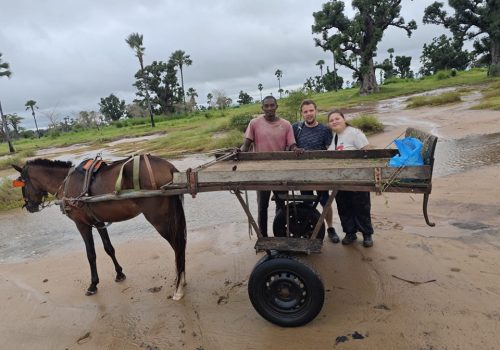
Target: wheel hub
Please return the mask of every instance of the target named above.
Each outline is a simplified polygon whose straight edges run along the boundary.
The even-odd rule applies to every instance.
[[[280,272],[272,275],[267,279],[265,294],[269,305],[281,312],[285,311],[295,311],[299,308],[304,305],[307,293],[304,283],[300,279],[299,277],[294,274],[287,272]]]

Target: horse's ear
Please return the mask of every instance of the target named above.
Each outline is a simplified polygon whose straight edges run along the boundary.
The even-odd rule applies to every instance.
[[[14,164],[11,164],[12,167],[20,173],[22,173],[22,168]]]

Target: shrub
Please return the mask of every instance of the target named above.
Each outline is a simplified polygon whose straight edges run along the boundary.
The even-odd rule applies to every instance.
[[[233,128],[243,132],[245,132],[246,129],[249,123],[253,118],[253,115],[248,113],[244,113],[246,114],[238,114],[231,117],[230,124],[231,128]]]
[[[437,72],[436,75],[437,80],[442,80],[446,79],[450,77],[450,72],[446,70],[442,70]]]
[[[451,77],[453,77],[457,76],[457,69],[453,68],[452,68],[450,73]]]
[[[440,95],[434,96],[416,96],[408,99],[408,103],[407,108],[414,108],[423,106],[427,105],[434,106],[440,105],[457,102],[461,101],[460,94],[459,92],[448,92]]]
[[[377,133],[378,132],[383,132],[384,128],[383,124],[379,121],[377,117],[372,115],[361,115],[350,120],[349,119],[349,124],[357,128],[361,129],[364,133],[369,134]]]

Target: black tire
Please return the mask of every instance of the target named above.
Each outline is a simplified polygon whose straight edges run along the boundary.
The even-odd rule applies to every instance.
[[[321,215],[318,210],[304,203],[291,203],[289,206],[289,211],[290,237],[309,238],[312,234],[313,230]],[[278,211],[273,222],[273,232],[275,237],[286,237],[287,229],[287,224],[286,215],[287,209],[284,207]],[[325,235],[325,226],[323,222],[316,238],[323,239]]]
[[[313,320],[321,311],[324,301],[324,286],[318,275],[309,267],[293,259],[281,258],[273,258],[256,265],[250,276],[248,286],[249,297],[254,308],[262,317],[270,322],[283,327],[295,327],[304,325]]]

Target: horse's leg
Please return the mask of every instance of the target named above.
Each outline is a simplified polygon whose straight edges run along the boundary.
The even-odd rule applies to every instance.
[[[184,287],[186,283],[185,274],[185,260],[186,238],[186,224],[183,207],[180,196],[172,196],[170,197],[162,198],[161,202],[153,201],[149,199],[149,205],[145,205],[143,212],[144,216],[169,243],[175,252],[176,266],[176,289],[172,299],[179,300],[184,296]]]
[[[88,225],[81,222],[75,222],[78,229],[84,241],[86,249],[87,257],[89,262],[91,273],[91,283],[86,292],[87,296],[95,294],[97,291],[97,284],[99,283],[99,279],[96,266],[96,255],[92,233],[92,227]]]
[[[116,274],[115,280],[116,282],[120,282],[126,279],[126,275],[122,272],[122,268],[118,262],[115,256],[115,250],[110,240],[109,235],[106,228],[97,228],[98,231],[102,240],[105,252],[110,256],[114,264],[117,275]]]

